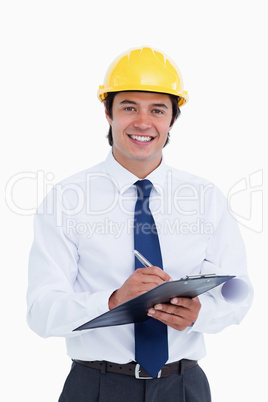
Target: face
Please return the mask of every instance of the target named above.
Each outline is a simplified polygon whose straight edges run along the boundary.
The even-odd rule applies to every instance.
[[[172,103],[169,95],[147,92],[120,92],[114,97],[112,112],[112,119],[106,114],[107,119],[112,128],[113,138],[113,154],[116,160],[126,168],[136,174],[137,169],[143,169],[148,174],[160,164],[162,156],[162,150],[167,139],[167,135],[171,128],[170,124],[172,117]]]

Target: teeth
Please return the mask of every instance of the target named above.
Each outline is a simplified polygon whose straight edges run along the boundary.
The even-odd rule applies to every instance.
[[[151,140],[152,138],[148,136],[144,136],[130,135],[131,138],[139,141],[147,142]]]

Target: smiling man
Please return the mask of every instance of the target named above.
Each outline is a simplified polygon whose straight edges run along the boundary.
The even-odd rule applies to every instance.
[[[184,89],[181,75],[175,64],[161,52],[146,47],[131,50],[121,55],[112,63],[97,94],[104,105],[106,118],[110,126],[108,139],[112,149],[105,161],[63,181],[50,192],[37,212],[35,220],[35,237],[30,256],[29,266],[28,311],[27,317],[30,327],[42,337],[61,336],[66,338],[67,352],[73,362],[59,401],[64,402],[176,402],[211,402],[208,380],[197,362],[205,355],[204,333],[215,333],[232,324],[239,324],[248,310],[252,300],[252,288],[247,273],[244,246],[236,223],[230,215],[225,198],[215,186],[203,179],[166,165],[163,159],[163,149],[168,143],[171,130],[180,113],[180,107],[188,101],[188,94]],[[190,275],[199,275],[208,273],[235,275],[239,279],[229,287],[219,287],[192,299],[175,297],[168,302],[151,306],[147,313],[149,319],[139,323],[74,332],[74,329],[105,312],[164,283]],[[133,252],[136,247],[152,264],[145,267],[135,258]]]
[[[113,136],[113,156],[120,164],[140,178],[144,178],[156,168],[160,163],[162,159],[162,150],[167,140],[168,132],[171,128],[172,114],[172,102],[168,95],[146,92],[120,92],[113,98],[113,105],[112,114],[109,115],[106,108],[106,116],[112,130]]]

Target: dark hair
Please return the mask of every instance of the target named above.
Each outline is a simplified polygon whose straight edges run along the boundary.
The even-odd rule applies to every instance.
[[[172,104],[172,118],[170,124],[171,127],[175,121],[179,116],[180,114],[180,110],[178,104],[178,97],[174,95],[168,94],[170,97]],[[110,118],[112,119],[112,108],[115,95],[119,92],[109,92],[105,100],[105,104],[106,110]],[[109,145],[112,146],[113,144],[112,129],[110,125],[107,137],[108,139]],[[164,143],[164,147],[168,144],[170,137],[170,133],[168,133],[167,139],[165,145]],[[137,92],[142,92],[140,91],[134,91]]]

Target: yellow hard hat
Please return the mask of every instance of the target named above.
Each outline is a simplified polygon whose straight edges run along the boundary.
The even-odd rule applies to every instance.
[[[99,85],[98,96],[99,100],[103,101],[109,92],[132,91],[142,91],[155,92],[175,95],[179,97],[178,104],[181,106],[188,101],[188,92],[183,90],[183,82],[181,74],[179,70],[172,60],[161,52],[148,47],[131,49],[115,59],[108,69],[104,81],[104,85]]]

